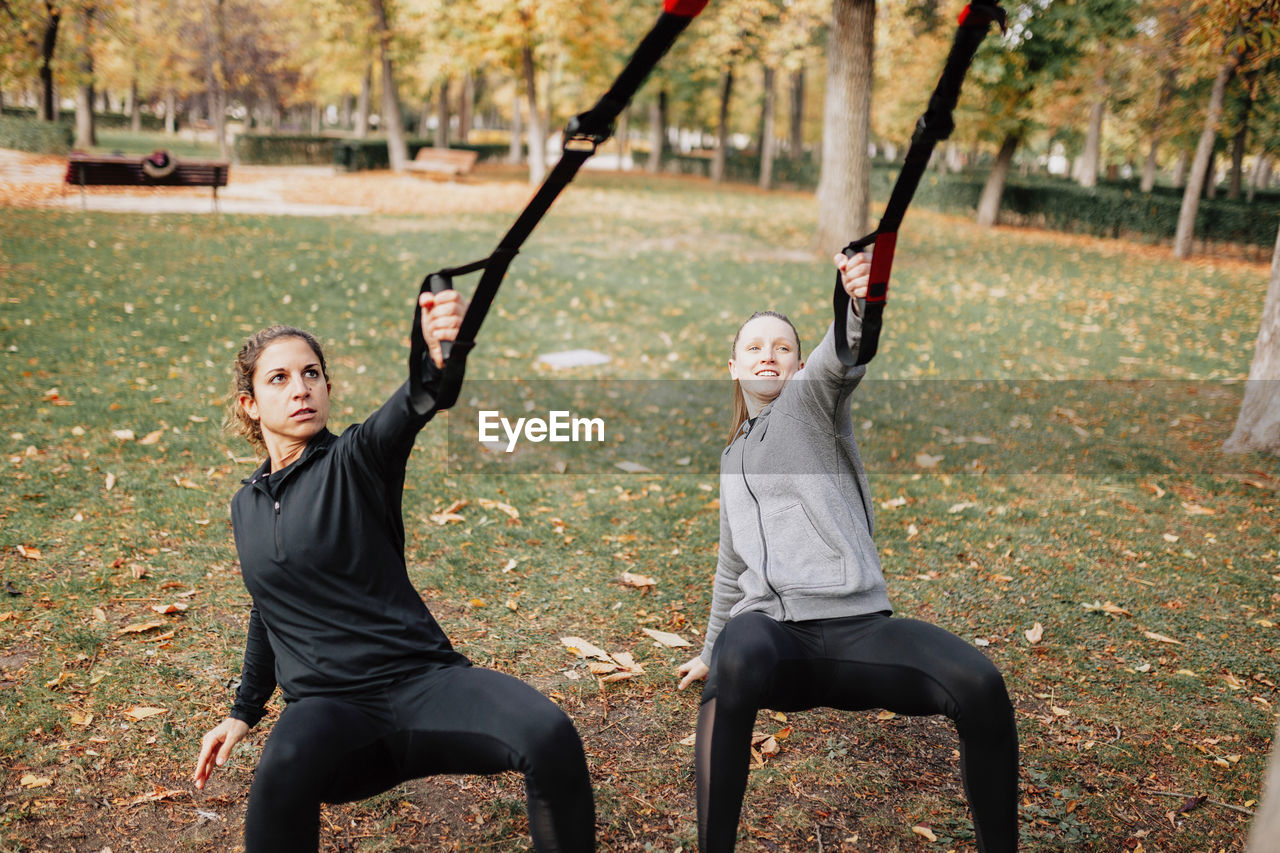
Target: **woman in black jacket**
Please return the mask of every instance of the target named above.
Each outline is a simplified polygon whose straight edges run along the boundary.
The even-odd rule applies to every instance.
[[[229,717],[204,736],[193,779],[200,788],[264,713],[264,705],[278,685],[287,704],[264,746],[251,789],[244,833],[247,853],[318,849],[320,803],[363,799],[409,779],[439,773],[493,773],[515,769],[525,774],[530,831],[538,851],[581,851],[594,849],[594,806],[582,744],[568,716],[540,692],[512,676],[476,667],[455,651],[407,576],[401,501],[406,465],[417,433],[436,412],[433,391],[442,363],[439,342],[455,339],[463,312],[462,299],[450,292],[420,295],[422,333],[430,352],[403,385],[365,421],[336,436],[327,430],[330,386],[322,349],[311,334],[291,327],[273,326],[250,337],[236,359],[232,425],[268,457],[232,499],[232,520],[243,579],[253,599],[240,685]]]

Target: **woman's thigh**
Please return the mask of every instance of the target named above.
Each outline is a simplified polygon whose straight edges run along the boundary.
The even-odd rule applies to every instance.
[[[416,676],[396,686],[392,693],[397,741],[391,747],[402,759],[405,778],[442,773],[494,773],[509,770],[528,772],[544,754],[563,749],[581,752],[581,743],[569,717],[552,701],[530,685],[512,676],[485,668],[453,666]]]

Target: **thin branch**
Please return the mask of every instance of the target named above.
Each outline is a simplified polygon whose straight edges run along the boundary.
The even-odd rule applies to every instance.
[[[1202,802],[1233,810],[1249,816],[1253,816],[1254,812],[1246,808],[1208,798],[1205,798]],[[1185,800],[1200,798],[1177,792],[1148,790],[1144,792],[1151,795],[1160,796],[1181,798]]]

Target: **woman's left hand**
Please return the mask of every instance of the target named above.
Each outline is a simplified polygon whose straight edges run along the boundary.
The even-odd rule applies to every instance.
[[[837,253],[833,259],[835,265],[840,272],[843,286],[851,299],[861,299],[866,297],[868,288],[871,268],[870,253],[859,253],[850,258],[842,253]]]
[[[466,302],[457,291],[450,289],[438,293],[426,292],[419,294],[418,301],[421,308],[421,331],[432,359],[438,367],[443,367],[444,362],[441,342],[455,340],[460,329],[462,319],[466,310]]]

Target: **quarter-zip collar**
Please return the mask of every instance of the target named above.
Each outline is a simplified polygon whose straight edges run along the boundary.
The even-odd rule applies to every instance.
[[[325,427],[311,439],[301,456],[292,463],[284,468],[281,483],[293,477],[296,471],[301,469],[311,458],[317,454],[325,451],[334,439],[333,434]],[[248,477],[242,480],[242,484],[251,485],[259,489],[266,490],[266,480],[273,473],[270,469],[270,459],[268,458]]]

